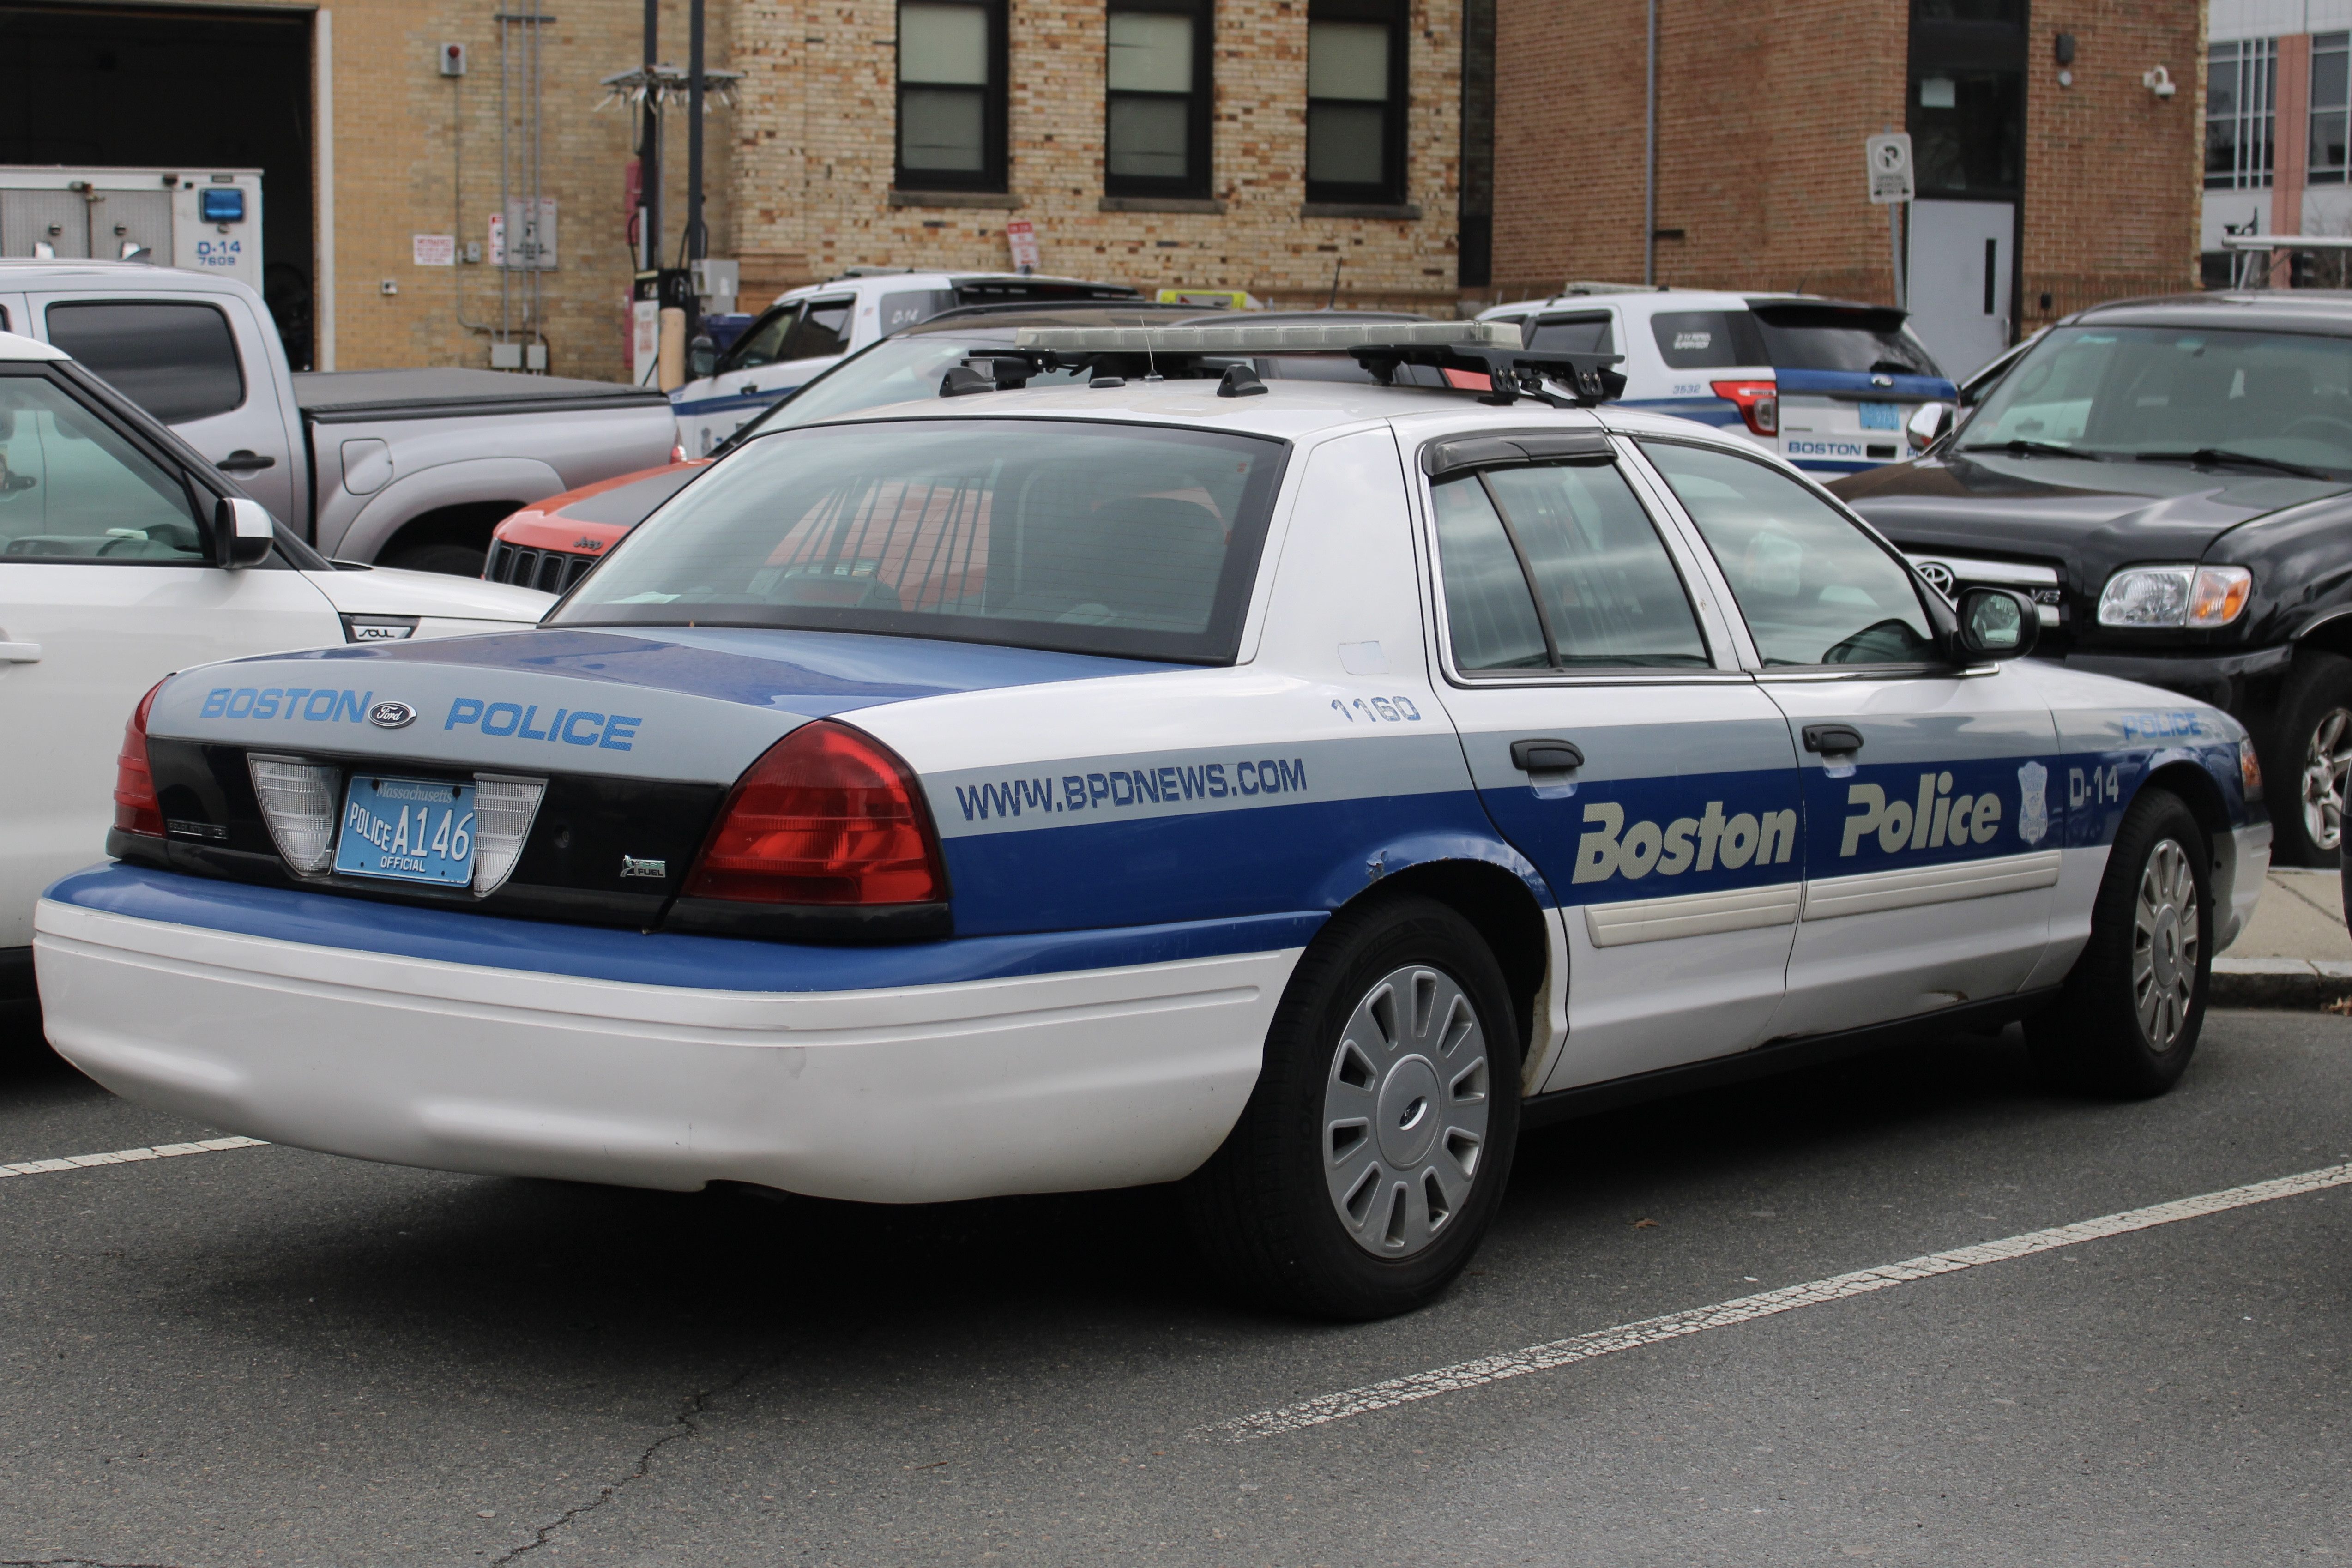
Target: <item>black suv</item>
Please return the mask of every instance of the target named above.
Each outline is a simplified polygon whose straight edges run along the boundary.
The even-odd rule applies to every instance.
[[[2067,317],[2030,347],[1956,426],[1911,462],[1843,478],[1830,487],[1909,553],[1925,578],[1948,596],[1979,584],[2021,589],[2042,606],[2041,657],[2178,691],[2227,709],[2252,731],[2269,784],[2277,863],[2319,867],[2337,864],[2352,746],[2352,294],[2257,291],[2122,300]]]

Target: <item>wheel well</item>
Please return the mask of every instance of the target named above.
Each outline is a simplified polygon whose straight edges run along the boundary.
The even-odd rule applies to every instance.
[[[510,500],[489,500],[457,504],[426,510],[405,523],[376,551],[376,559],[386,562],[401,551],[433,545],[452,544],[487,551],[494,526],[526,503]]]
[[[1522,1052],[1534,1041],[1536,998],[1544,980],[1549,951],[1543,912],[1521,879],[1500,867],[1475,861],[1440,861],[1407,868],[1384,878],[1359,898],[1396,891],[1412,891],[1448,905],[1472,924],[1495,955],[1517,1010]]]
[[[2202,767],[2188,762],[2175,762],[2155,771],[2141,787],[2161,786],[2184,800],[2219,856],[2219,846],[2231,833],[2227,806],[2219,787]]]
[[[2352,658],[2352,614],[2338,616],[2310,629],[2295,643],[2295,659],[2300,663],[2306,649],[2327,652],[2342,657]]]

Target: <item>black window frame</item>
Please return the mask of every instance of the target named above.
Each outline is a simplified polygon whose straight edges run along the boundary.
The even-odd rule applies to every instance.
[[[1309,0],[1307,15],[1310,81],[1313,26],[1318,22],[1381,23],[1389,26],[1388,97],[1383,102],[1382,180],[1377,184],[1318,181],[1308,174],[1305,182],[1305,200],[1309,204],[1395,205],[1407,200],[1407,123],[1410,109],[1411,7],[1408,0]],[[1369,100],[1319,100],[1310,96],[1306,99],[1307,161],[1303,174],[1313,166],[1313,123],[1315,110],[1321,105],[1364,107]]]
[[[2310,89],[2306,102],[2307,137],[2305,175],[2306,185],[2345,184],[2352,172],[2352,149],[2347,149],[2347,128],[2352,128],[2352,32],[2338,31],[2311,36]],[[2338,79],[2325,103],[2320,97],[2323,64],[2332,67]]]
[[[106,352],[90,353],[93,344],[59,342],[58,329],[61,313],[69,323],[75,315],[122,310],[173,310],[206,312],[217,321],[236,380],[236,401],[225,406],[211,406],[176,417],[152,408],[125,390],[123,395],[166,426],[223,417],[246,408],[253,397],[253,377],[247,368],[235,323],[216,302],[178,297],[122,297],[50,300],[41,307],[42,331],[51,344],[73,355],[74,362],[121,390],[117,378],[106,375]],[[76,336],[69,327],[66,337]]]
[[[1213,73],[1214,0],[1109,0],[1104,12],[1105,52],[1103,192],[1106,196],[1204,199],[1213,195],[1214,79]],[[1182,16],[1192,26],[1192,84],[1184,94],[1110,88],[1108,75],[1110,18],[1119,13]],[[1111,111],[1119,100],[1181,100],[1186,104],[1186,174],[1176,177],[1115,174],[1111,169]]]
[[[899,191],[998,194],[1009,192],[1010,168],[1008,134],[1009,94],[1008,0],[914,0],[924,5],[968,5],[983,13],[986,22],[987,82],[967,89],[982,96],[982,165],[977,172],[909,168],[905,160],[905,98],[910,86],[919,90],[939,90],[933,84],[908,81],[902,67],[903,8],[910,0],[901,0],[894,13],[894,187]]]

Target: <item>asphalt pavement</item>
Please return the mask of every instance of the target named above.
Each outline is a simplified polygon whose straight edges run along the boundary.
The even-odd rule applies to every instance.
[[[1234,1419],[1419,1372],[1989,1241],[2352,1163],[2352,1021],[2311,1012],[2217,1012],[2188,1079],[2164,1100],[2118,1106],[2053,1096],[2032,1079],[2016,1037],[1966,1037],[1531,1134],[1496,1231],[1455,1291],[1418,1316],[1365,1327],[1300,1322],[1234,1306],[1198,1274],[1163,1190],[887,1210],[730,1192],[675,1195],[407,1171],[266,1145],[38,1171],[0,1184],[0,1563],[249,1564],[1701,1563],[2266,1564],[2352,1560],[2352,1184],[2325,1187],[1931,1275],[1716,1326],[1271,1436],[1235,1439]],[[194,1144],[219,1131],[123,1103],[77,1077],[22,1034],[0,1053],[0,1164]]]

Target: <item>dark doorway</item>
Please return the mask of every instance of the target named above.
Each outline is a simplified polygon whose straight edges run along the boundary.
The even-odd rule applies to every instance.
[[[210,168],[261,168],[265,293],[294,368],[311,364],[313,243],[310,13],[289,7],[262,11],[222,7],[0,4],[0,163],[154,168],[194,174]]]

